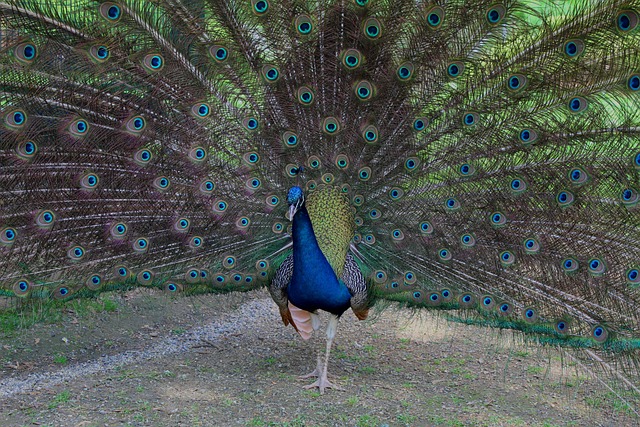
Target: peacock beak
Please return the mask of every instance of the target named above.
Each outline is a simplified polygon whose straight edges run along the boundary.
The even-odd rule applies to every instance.
[[[297,210],[297,206],[295,205],[291,205],[289,206],[288,219],[291,221],[293,221],[293,218]]]

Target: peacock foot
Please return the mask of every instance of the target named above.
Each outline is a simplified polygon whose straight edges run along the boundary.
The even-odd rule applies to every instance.
[[[330,388],[335,390],[344,391],[344,389],[330,382],[325,375],[320,377],[313,383],[304,387],[304,389],[308,389],[319,388],[320,394],[324,394],[324,390]]]
[[[316,369],[315,369],[311,372],[307,374],[296,377],[301,380],[304,379],[311,378],[315,378],[319,377],[321,372],[320,371],[317,367]]]

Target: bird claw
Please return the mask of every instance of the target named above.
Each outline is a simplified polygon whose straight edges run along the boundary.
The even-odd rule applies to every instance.
[[[321,377],[313,383],[304,387],[304,389],[309,389],[318,388],[320,392],[320,394],[324,394],[324,390],[329,388],[340,391],[344,391],[346,390],[328,381],[327,377],[323,378]]]
[[[319,377],[320,373],[319,374],[318,369],[313,369],[315,370],[307,374],[303,375],[297,377],[299,380],[311,378],[315,378]]]

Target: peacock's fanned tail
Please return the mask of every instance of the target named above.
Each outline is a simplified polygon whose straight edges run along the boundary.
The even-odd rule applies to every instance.
[[[519,330],[534,341],[583,349],[632,371],[640,356],[640,31],[638,1],[468,1],[431,2],[370,0],[288,1],[264,0],[70,1],[0,0],[0,293],[7,297],[67,299],[118,288],[149,286],[190,292],[249,289],[266,284],[289,250],[286,189],[301,184],[313,201],[313,191],[331,185],[350,199],[352,211],[338,214],[339,234],[351,234],[350,216],[355,215],[355,236],[346,236],[376,296],[419,307],[454,310],[447,316],[457,321]],[[330,225],[317,231],[319,241],[332,242]],[[320,215],[338,212],[320,202],[314,207]],[[344,259],[340,248],[331,258]]]

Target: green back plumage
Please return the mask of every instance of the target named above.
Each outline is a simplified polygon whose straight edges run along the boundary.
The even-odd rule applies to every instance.
[[[308,194],[306,205],[319,246],[337,276],[341,276],[344,268],[346,255],[355,232],[355,218],[346,196],[338,187],[324,186]]]

